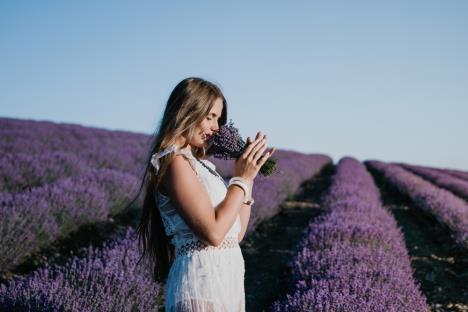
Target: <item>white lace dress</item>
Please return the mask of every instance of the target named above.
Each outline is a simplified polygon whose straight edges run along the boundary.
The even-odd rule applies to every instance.
[[[171,242],[175,247],[176,253],[176,258],[170,269],[167,282],[165,286],[165,308],[167,312],[178,311],[216,312],[221,311],[245,311],[244,274],[245,273],[244,260],[238,242],[238,235],[241,229],[239,215],[220,246],[215,247],[203,244],[184,221],[172,205],[169,197],[157,192],[156,199],[159,203],[160,211],[167,236],[173,235]],[[183,149],[173,146],[166,152],[173,152],[184,155],[196,172],[199,180],[205,187],[214,208],[224,199],[228,189],[223,179],[216,171],[215,165],[207,160],[198,160],[192,153],[189,147]]]

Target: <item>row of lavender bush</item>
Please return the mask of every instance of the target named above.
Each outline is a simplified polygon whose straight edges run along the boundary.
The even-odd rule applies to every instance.
[[[7,285],[0,285],[0,311],[66,311],[77,312],[98,311],[102,312],[121,311],[158,311],[157,297],[161,295],[162,287],[151,280],[150,273],[145,270],[144,266],[138,265],[139,254],[136,241],[136,233],[132,228],[128,228],[123,238],[111,240],[98,249],[92,246],[82,250],[80,257],[74,256],[63,266],[46,266],[33,272],[27,277],[16,278]]]
[[[19,192],[31,188],[45,185],[56,181],[61,178],[74,175],[79,175],[88,169],[89,165],[82,159],[73,153],[56,151],[44,151],[42,154],[36,155],[17,153],[14,154],[6,153],[0,157],[0,192]]]
[[[34,164],[34,158],[39,157],[37,161],[42,160],[49,155],[51,151],[71,153],[86,163],[88,167],[113,169],[126,172],[140,176],[144,167],[147,149],[150,143],[150,135],[119,131],[113,131],[70,124],[60,124],[51,122],[0,118],[0,149],[6,154],[35,156],[24,160],[25,164],[32,166],[23,170],[34,170],[41,164]],[[41,175],[43,169],[39,169],[38,173],[32,172],[33,177]],[[1,173],[0,180],[5,179],[5,175]],[[46,160],[45,165],[49,166],[50,161]],[[52,171],[57,170],[52,167]]]
[[[138,182],[136,177],[144,166],[144,159],[149,139],[148,135],[86,127],[75,125],[6,118],[0,118],[0,147],[3,153],[0,157],[0,251],[0,272],[10,270],[23,261],[31,254],[57,239],[63,237],[83,224],[105,220],[110,216],[119,213],[135,190]]]
[[[397,165],[374,160],[366,162],[369,167],[381,173],[386,181],[393,187],[403,194],[409,197],[416,206],[423,211],[433,216],[442,224],[448,226],[452,232],[454,240],[463,248],[468,248],[468,205],[464,200],[445,190],[438,187],[405,169]]]
[[[15,193],[7,192],[0,193],[0,246],[0,272],[6,271],[21,263],[29,255],[57,239],[65,236],[83,224],[106,220],[110,216],[119,213],[136,190],[139,182],[135,176],[110,169],[89,169],[86,173],[76,176],[65,177],[52,183]]]
[[[382,205],[378,188],[362,163],[350,157],[344,157],[339,162],[330,187],[321,200],[326,212],[311,222],[298,246],[298,251],[290,263],[291,271],[291,289],[287,295],[274,302],[271,308],[276,311],[429,311],[426,300],[413,279],[409,256],[404,243],[404,239],[393,217]]]
[[[432,168],[441,172],[442,172],[450,174],[455,177],[468,181],[468,172],[460,170],[450,169],[448,169]]]
[[[468,200],[468,182],[462,179],[445,172],[443,172],[426,167],[423,166],[411,165],[403,163],[394,163],[424,178],[430,182],[448,190],[465,199]]]
[[[140,311],[151,311],[156,310],[157,306],[156,298],[163,285],[152,283],[148,279],[151,275],[149,271],[129,278],[128,273],[134,266],[138,259],[136,240],[130,241],[128,235],[125,240],[113,243],[111,247],[105,247],[102,252],[97,250],[88,252],[80,259],[74,258],[64,266],[46,267],[34,272],[28,277],[11,280],[7,285],[3,285],[0,292],[0,307],[7,311],[14,311],[20,309],[27,311],[47,311],[63,309],[69,311],[129,311],[132,307]],[[281,201],[291,193],[296,191],[302,181],[316,174],[324,166],[330,162],[330,158],[319,155],[305,155],[298,153],[281,151],[278,155],[281,171],[274,174],[268,178],[256,180],[256,190],[254,194],[256,201],[250,217],[257,222],[270,215],[279,207]],[[218,163],[221,169],[224,165],[224,170],[233,164],[227,162],[223,164]],[[289,186],[285,185],[287,177],[292,180]],[[138,291],[132,291],[135,286]],[[122,252],[127,249],[126,255]],[[140,268],[141,272],[146,271]]]

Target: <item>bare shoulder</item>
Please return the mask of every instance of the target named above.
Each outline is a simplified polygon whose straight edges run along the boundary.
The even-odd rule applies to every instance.
[[[195,167],[194,162],[195,164],[195,159],[186,155],[182,153],[178,154],[176,154],[171,164],[173,164],[178,168],[183,167],[190,168],[196,173],[197,173]],[[188,167],[187,165],[188,163]]]
[[[165,176],[162,180],[163,185],[165,190],[169,193],[173,193],[174,189],[177,185],[190,184],[194,182],[196,178],[197,173],[190,162],[185,156],[181,154],[176,154],[168,166]]]

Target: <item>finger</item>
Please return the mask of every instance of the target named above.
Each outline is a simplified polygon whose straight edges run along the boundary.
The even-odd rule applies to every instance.
[[[255,148],[254,146],[254,151],[256,151],[260,148],[265,144],[266,144],[266,140],[263,136],[259,136],[256,142],[254,142]]]
[[[273,147],[270,151],[270,156],[269,154],[270,158],[276,150],[276,147]]]
[[[264,139],[265,135],[261,135],[261,132],[257,132],[256,138],[255,141],[251,141],[250,144],[255,146],[253,147],[254,149],[256,144],[260,144],[263,136]]]
[[[261,167],[268,159],[273,153],[276,149],[275,150],[274,146],[270,152],[268,152],[259,159],[259,164],[257,164]]]
[[[266,146],[266,140],[262,139],[260,141],[256,143],[255,147],[253,149],[250,153],[249,155],[249,159],[252,161],[255,157],[256,153],[263,147]]]
[[[265,143],[255,154],[253,157],[253,160],[256,165],[258,161],[262,156],[264,152],[267,148],[267,146]]]
[[[251,138],[249,137],[248,136],[244,145],[244,149],[245,147],[246,149],[251,142]]]
[[[257,138],[256,140],[250,143],[244,151],[242,155],[242,156],[244,159],[248,158],[250,153],[252,150],[256,145],[259,141]]]
[[[247,139],[247,146],[254,145],[256,144],[253,144],[259,140],[257,139],[254,140],[253,138],[249,137]]]
[[[262,140],[261,139],[266,137],[266,134],[262,134],[260,131],[258,133],[257,131],[256,138],[254,139],[258,140]]]
[[[260,142],[256,145],[261,145],[258,147],[254,148],[254,149],[251,153],[252,159],[255,159],[256,162],[258,159],[263,153],[265,149],[263,147],[267,148],[266,147],[267,145],[266,135],[263,135]],[[260,149],[263,149],[260,154],[261,155],[257,155],[260,151]]]

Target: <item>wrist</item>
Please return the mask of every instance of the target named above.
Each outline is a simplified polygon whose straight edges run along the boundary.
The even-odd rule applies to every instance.
[[[238,175],[236,176],[231,177],[234,178],[238,178],[242,179],[246,182],[247,182],[251,185],[253,185],[254,180],[252,178],[243,176],[242,175]]]
[[[246,194],[249,198],[252,193],[253,183],[254,182],[241,176],[234,176],[230,178],[229,183],[232,183],[236,181],[237,181],[241,182],[239,183],[245,185],[246,189]]]
[[[251,195],[252,195],[252,184],[247,180],[241,177],[237,176],[233,177],[229,180],[228,187],[231,185],[236,185],[244,190],[244,195],[243,204],[251,205],[254,201]]]
[[[231,178],[231,179],[240,180],[245,183],[251,188],[252,188],[254,182],[253,179],[244,177],[245,176],[234,176],[232,177]]]

